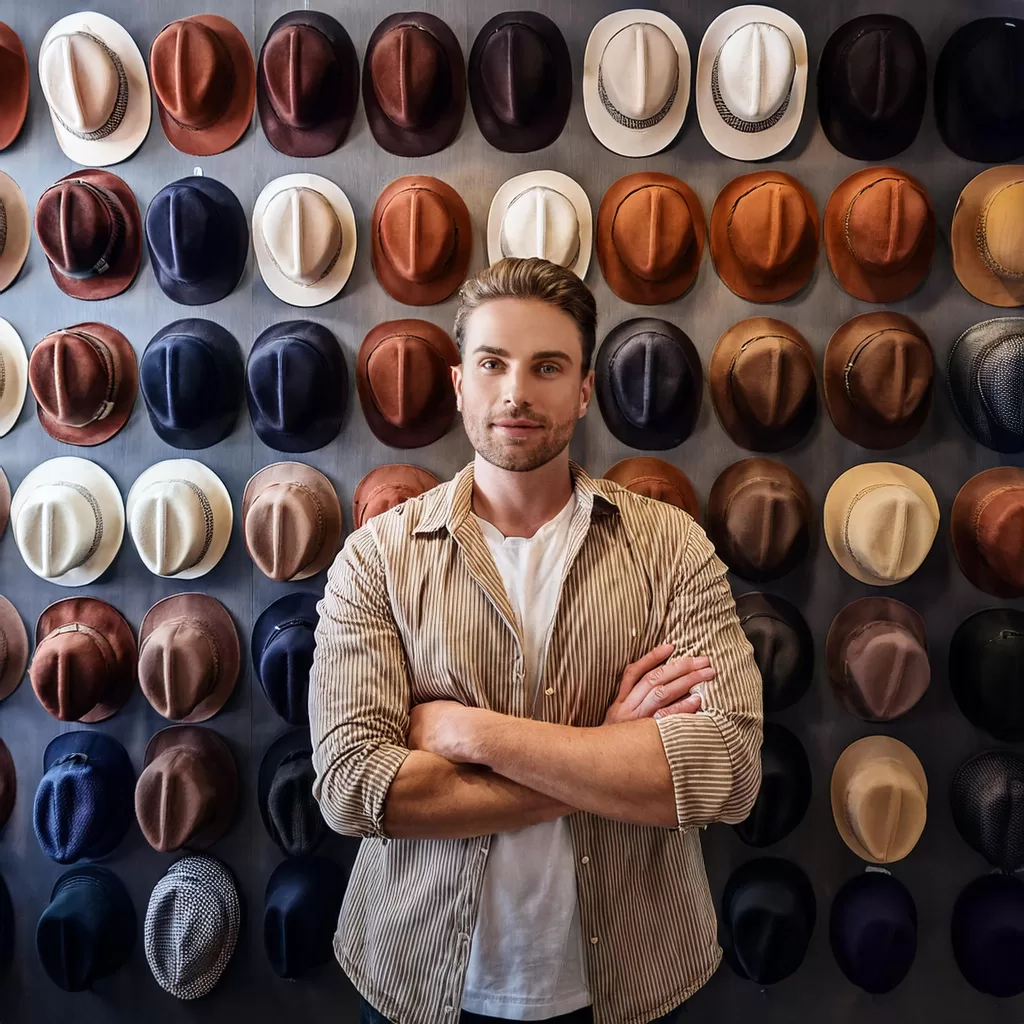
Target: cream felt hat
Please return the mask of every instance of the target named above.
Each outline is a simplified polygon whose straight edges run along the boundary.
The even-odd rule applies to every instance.
[[[26,394],[28,374],[28,360],[24,345],[19,335],[9,322],[0,317],[0,438],[8,433],[18,420]]]
[[[0,171],[0,291],[4,290],[15,280],[24,264],[28,252],[30,240],[30,213],[22,190],[10,176]]]

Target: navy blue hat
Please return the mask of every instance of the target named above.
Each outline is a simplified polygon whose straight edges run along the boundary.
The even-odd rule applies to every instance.
[[[168,444],[181,449],[200,449],[216,444],[230,434],[242,402],[244,366],[238,341],[223,327],[206,319],[181,319],[165,326],[149,341],[139,365],[140,387],[154,431]]]
[[[155,277],[162,291],[175,302],[186,305],[210,304],[223,298],[235,288],[244,269],[249,247],[248,222],[240,203],[232,191],[220,182],[204,176],[191,176],[168,184],[152,199],[146,214],[146,236]]]
[[[286,595],[273,602],[258,616],[252,631],[251,646],[253,665],[265,694],[277,713],[290,724],[300,726],[308,723],[308,681],[314,653],[314,631],[318,621],[317,604],[319,599],[316,594],[299,592]]]
[[[249,355],[246,374],[246,397],[253,426],[260,439],[271,448],[284,452],[306,452],[321,448],[335,438],[340,430],[348,402],[349,388],[348,370],[340,345],[332,332],[325,327],[307,320],[296,320],[274,324],[258,337]]]
[[[964,888],[954,904],[951,925],[951,936],[955,959],[966,980],[980,992],[999,997],[1010,997],[1024,992],[1024,881],[1014,875],[994,873],[976,879]]]
[[[311,741],[308,729],[295,729],[281,736],[269,747],[262,760],[258,776],[258,800],[262,819],[268,835],[287,856],[299,856],[312,853],[325,837],[328,830],[317,801],[312,792],[315,773],[312,763]]]
[[[112,974],[126,962],[135,946],[137,919],[131,899],[122,881],[111,870],[98,866],[87,866],[65,872],[57,881],[52,891],[50,902],[40,917],[36,929],[36,947],[43,968],[54,983],[66,991],[75,992],[90,988],[94,981]]]
[[[72,863],[80,859],[98,859],[112,852],[123,839],[134,816],[134,773],[126,749],[113,737],[97,731],[77,730],[56,736],[46,747],[43,758],[43,775],[36,792],[33,810],[33,826],[38,843],[47,856],[61,864]]]

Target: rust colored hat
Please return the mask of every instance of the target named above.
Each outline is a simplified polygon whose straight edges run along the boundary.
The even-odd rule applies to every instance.
[[[231,695],[239,678],[241,659],[238,631],[227,609],[216,599],[200,593],[182,593],[158,601],[144,616],[139,633],[139,681],[143,694],[156,711],[166,718],[177,722],[194,723],[205,721],[220,711]]]
[[[953,503],[950,520],[953,548],[962,572],[973,585],[986,593],[1003,598],[1024,597],[1024,469],[1012,466],[1002,466],[983,471],[970,478],[959,490]]]
[[[28,639],[26,630],[19,614],[13,605],[7,598],[0,596],[0,701],[9,696],[17,689],[23,679],[28,662]]]
[[[407,175],[392,181],[378,196],[371,218],[371,260],[378,282],[391,297],[410,305],[429,305],[443,301],[457,289],[466,275],[472,248],[472,229],[469,212],[460,195],[442,180],[424,175]]]
[[[418,319],[404,319],[381,323],[370,330],[362,342],[357,359],[357,388],[364,415],[373,433],[386,444],[398,448],[414,448],[429,444],[443,436],[451,426],[456,414],[456,398],[449,369],[460,362],[458,350],[449,335],[434,324]]]
[[[605,472],[604,479],[610,480],[637,494],[653,499],[663,501],[682,509],[695,519],[700,521],[700,511],[698,498],[691,482],[685,473],[664,459],[648,456],[636,456],[620,460]]]
[[[709,495],[706,514],[708,534],[721,558],[735,574],[751,582],[762,582],[780,577],[790,571],[806,554],[809,546],[812,503],[804,484],[789,467],[773,459],[754,457],[739,461],[726,468],[714,482]]]
[[[4,826],[10,818],[16,800],[17,780],[14,762],[6,743],[0,738],[0,829]]]
[[[710,359],[708,378],[713,405],[722,427],[737,444],[754,451],[775,452],[792,446],[802,439],[812,427],[817,411],[817,384],[814,353],[807,341],[795,328],[777,319],[765,317],[750,317],[730,327],[717,342]]]
[[[107,171],[85,168],[62,178],[43,192],[35,208],[34,227],[55,282],[64,293],[76,298],[93,300],[109,298],[125,291],[135,278],[141,259],[142,236],[140,211],[132,191],[122,179]]]
[[[49,606],[38,617],[35,633],[36,645],[29,671],[33,689],[44,708],[56,719],[92,724],[112,716],[129,698],[136,678],[137,650],[131,628],[121,614],[106,602],[95,598],[66,598]]]
[[[823,363],[823,384],[827,410],[836,429],[845,437],[864,447],[877,450],[893,448],[908,442],[919,432],[931,409],[935,369],[933,349],[925,333],[912,319],[900,313],[881,311],[857,315],[844,323],[834,333],[826,346]]]
[[[818,252],[819,216],[813,199],[805,187],[792,176],[776,171],[757,171],[736,178],[724,187],[715,201],[710,223],[710,248],[716,270],[723,282],[736,294],[751,301],[772,302],[789,298],[805,286],[811,277]]]
[[[14,141],[20,132],[26,116],[30,87],[29,67],[26,52],[16,32],[6,24],[0,21],[0,150],[4,149]]]
[[[440,480],[427,470],[409,464],[391,464],[376,467],[366,474],[356,487],[353,499],[353,514],[354,528],[359,529],[369,519],[409,499],[414,498],[440,484]]]
[[[149,67],[161,123],[165,135],[172,146],[183,153],[199,156],[208,156],[228,150],[244,133],[252,117],[255,99],[255,68],[252,53],[244,36],[232,22],[218,15],[200,14],[173,21],[161,29],[151,45]]]
[[[841,287],[856,298],[871,302],[891,302],[904,298],[922,283],[930,268],[935,248],[935,216],[927,191],[917,179],[893,166],[863,168],[845,178],[831,193],[824,212],[824,243],[832,271]]]
[[[135,353],[128,339],[118,331],[104,324],[87,321],[52,333],[36,344],[29,360],[29,382],[37,404],[37,414],[40,424],[49,435],[62,442],[82,446],[97,445],[110,439],[125,425],[135,404],[138,388],[138,371]]]

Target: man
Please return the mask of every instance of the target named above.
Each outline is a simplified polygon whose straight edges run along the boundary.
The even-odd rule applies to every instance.
[[[745,819],[760,787],[761,679],[735,610],[725,568],[699,525],[684,511],[590,476],[568,456],[569,439],[591,402],[596,318],[594,297],[575,275],[546,261],[505,259],[465,283],[455,325],[462,363],[451,370],[459,409],[477,457],[451,481],[369,520],[349,537],[329,574],[319,620],[309,698],[316,797],[328,825],[342,834],[365,837],[353,868],[335,939],[335,954],[362,997],[363,1024],[476,1024],[498,1020],[546,1020],[560,1024],[641,1024],[676,1020],[675,1010],[712,975],[722,959],[697,826]]]

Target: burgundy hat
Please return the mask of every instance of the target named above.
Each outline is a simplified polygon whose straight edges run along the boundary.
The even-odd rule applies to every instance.
[[[12,143],[21,131],[26,116],[30,87],[29,65],[25,50],[16,32],[5,23],[0,22],[0,151]]]
[[[20,684],[24,676],[28,661],[28,639],[25,627],[17,611],[11,602],[0,595],[0,701],[12,694]]]
[[[1012,466],[1001,466],[982,471],[969,479],[959,490],[953,503],[950,519],[953,547],[961,571],[974,586],[988,594],[1003,598],[1024,597],[1024,469]]]
[[[367,520],[427,491],[440,484],[440,480],[427,470],[408,464],[391,464],[376,467],[363,477],[355,489],[353,500],[353,514],[354,528],[359,529]]]
[[[649,456],[635,456],[620,460],[606,471],[603,478],[616,483],[635,493],[649,498],[666,502],[684,510],[696,520],[700,521],[700,511],[698,498],[691,482],[684,472],[665,460]]]

